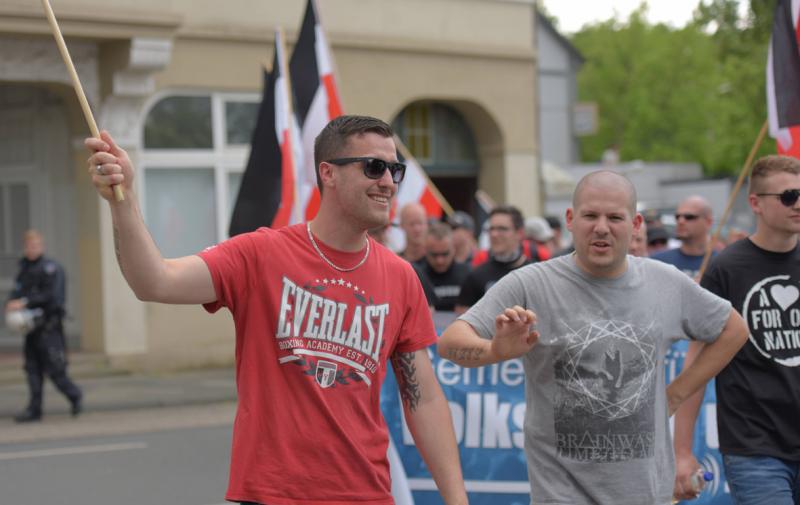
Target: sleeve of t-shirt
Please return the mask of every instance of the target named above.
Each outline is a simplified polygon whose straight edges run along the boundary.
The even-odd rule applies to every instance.
[[[239,235],[204,250],[197,255],[204,260],[209,269],[217,298],[216,301],[202,305],[207,311],[213,313],[223,307],[229,308],[231,312],[235,311],[236,301],[247,297],[248,289],[248,279],[252,279],[253,263],[256,259],[255,250],[256,233],[249,233]]]
[[[483,297],[465,313],[458,318],[471,325],[482,338],[491,339],[495,331],[495,318],[507,308],[517,305],[528,308],[522,281],[518,272],[511,272],[503,277],[489,289]]]
[[[682,322],[683,330],[686,335],[693,339],[709,343],[715,341],[723,329],[730,315],[732,306],[730,302],[706,289],[682,273],[677,273],[682,283],[680,287],[680,300],[683,317]]]
[[[403,275],[407,304],[405,304],[405,313],[394,352],[408,353],[423,349],[435,343],[437,339],[437,335],[432,320],[431,312],[422,287],[418,278],[410,264],[404,263],[403,268]]]

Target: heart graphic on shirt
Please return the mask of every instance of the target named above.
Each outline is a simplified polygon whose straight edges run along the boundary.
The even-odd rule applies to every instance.
[[[770,293],[773,299],[784,311],[796,302],[800,296],[800,291],[797,287],[790,285],[786,286],[774,285],[770,289]]]

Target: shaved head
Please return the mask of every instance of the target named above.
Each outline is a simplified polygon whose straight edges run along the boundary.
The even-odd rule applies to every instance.
[[[712,207],[706,198],[698,195],[693,195],[684,199],[679,203],[678,208],[685,207],[694,209],[699,214],[706,217],[712,217]]]
[[[624,190],[626,194],[627,206],[632,217],[636,214],[636,202],[637,200],[635,188],[629,179],[619,173],[607,170],[600,170],[585,175],[577,184],[573,194],[572,206],[574,210],[579,208],[584,190],[590,187],[603,190]]]
[[[421,219],[426,219],[426,212],[425,207],[418,203],[413,202],[405,205],[401,208],[400,213],[400,217],[401,227],[405,221],[406,222],[413,220],[414,218]]]

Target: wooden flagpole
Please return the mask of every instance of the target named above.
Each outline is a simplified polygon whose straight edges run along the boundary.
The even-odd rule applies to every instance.
[[[96,138],[100,139],[100,133],[88,102],[84,92],[79,78],[53,11],[48,0],[41,0],[60,53],[70,75],[78,100],[92,135]],[[113,190],[116,201],[124,201],[124,196],[122,189],[119,185],[113,185]]]
[[[768,128],[768,121],[765,120],[740,173],[736,183],[732,191],[728,201],[727,206],[721,218],[711,239],[707,244],[705,255],[698,274],[698,281],[701,279],[709,263],[713,248],[719,239],[722,228],[727,220],[733,205],[745,179],[749,174],[756,154],[762,144]]]

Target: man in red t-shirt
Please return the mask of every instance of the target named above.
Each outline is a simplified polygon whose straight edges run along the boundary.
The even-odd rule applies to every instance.
[[[89,160],[93,183],[111,207],[118,262],[129,284],[139,299],[167,303],[199,303],[212,312],[226,306],[233,314],[236,331],[236,370],[239,401],[234,427],[228,500],[273,505],[342,505],[346,504],[385,505],[393,504],[387,456],[388,431],[379,408],[380,391],[388,360],[392,360],[409,427],[446,504],[459,504],[467,502],[448,405],[433,372],[427,349],[437,339],[422,290],[411,266],[366,235],[368,230],[388,223],[390,204],[406,169],[397,159],[391,128],[381,120],[359,116],[341,116],[327,125],[315,141],[315,161],[322,205],[314,221],[275,230],[265,228],[233,238],[196,255],[175,259],[163,259],[144,225],[134,191],[132,163],[105,131],[100,139],[86,139],[86,144],[94,153]],[[127,196],[123,202],[114,201],[112,184],[121,184]]]

